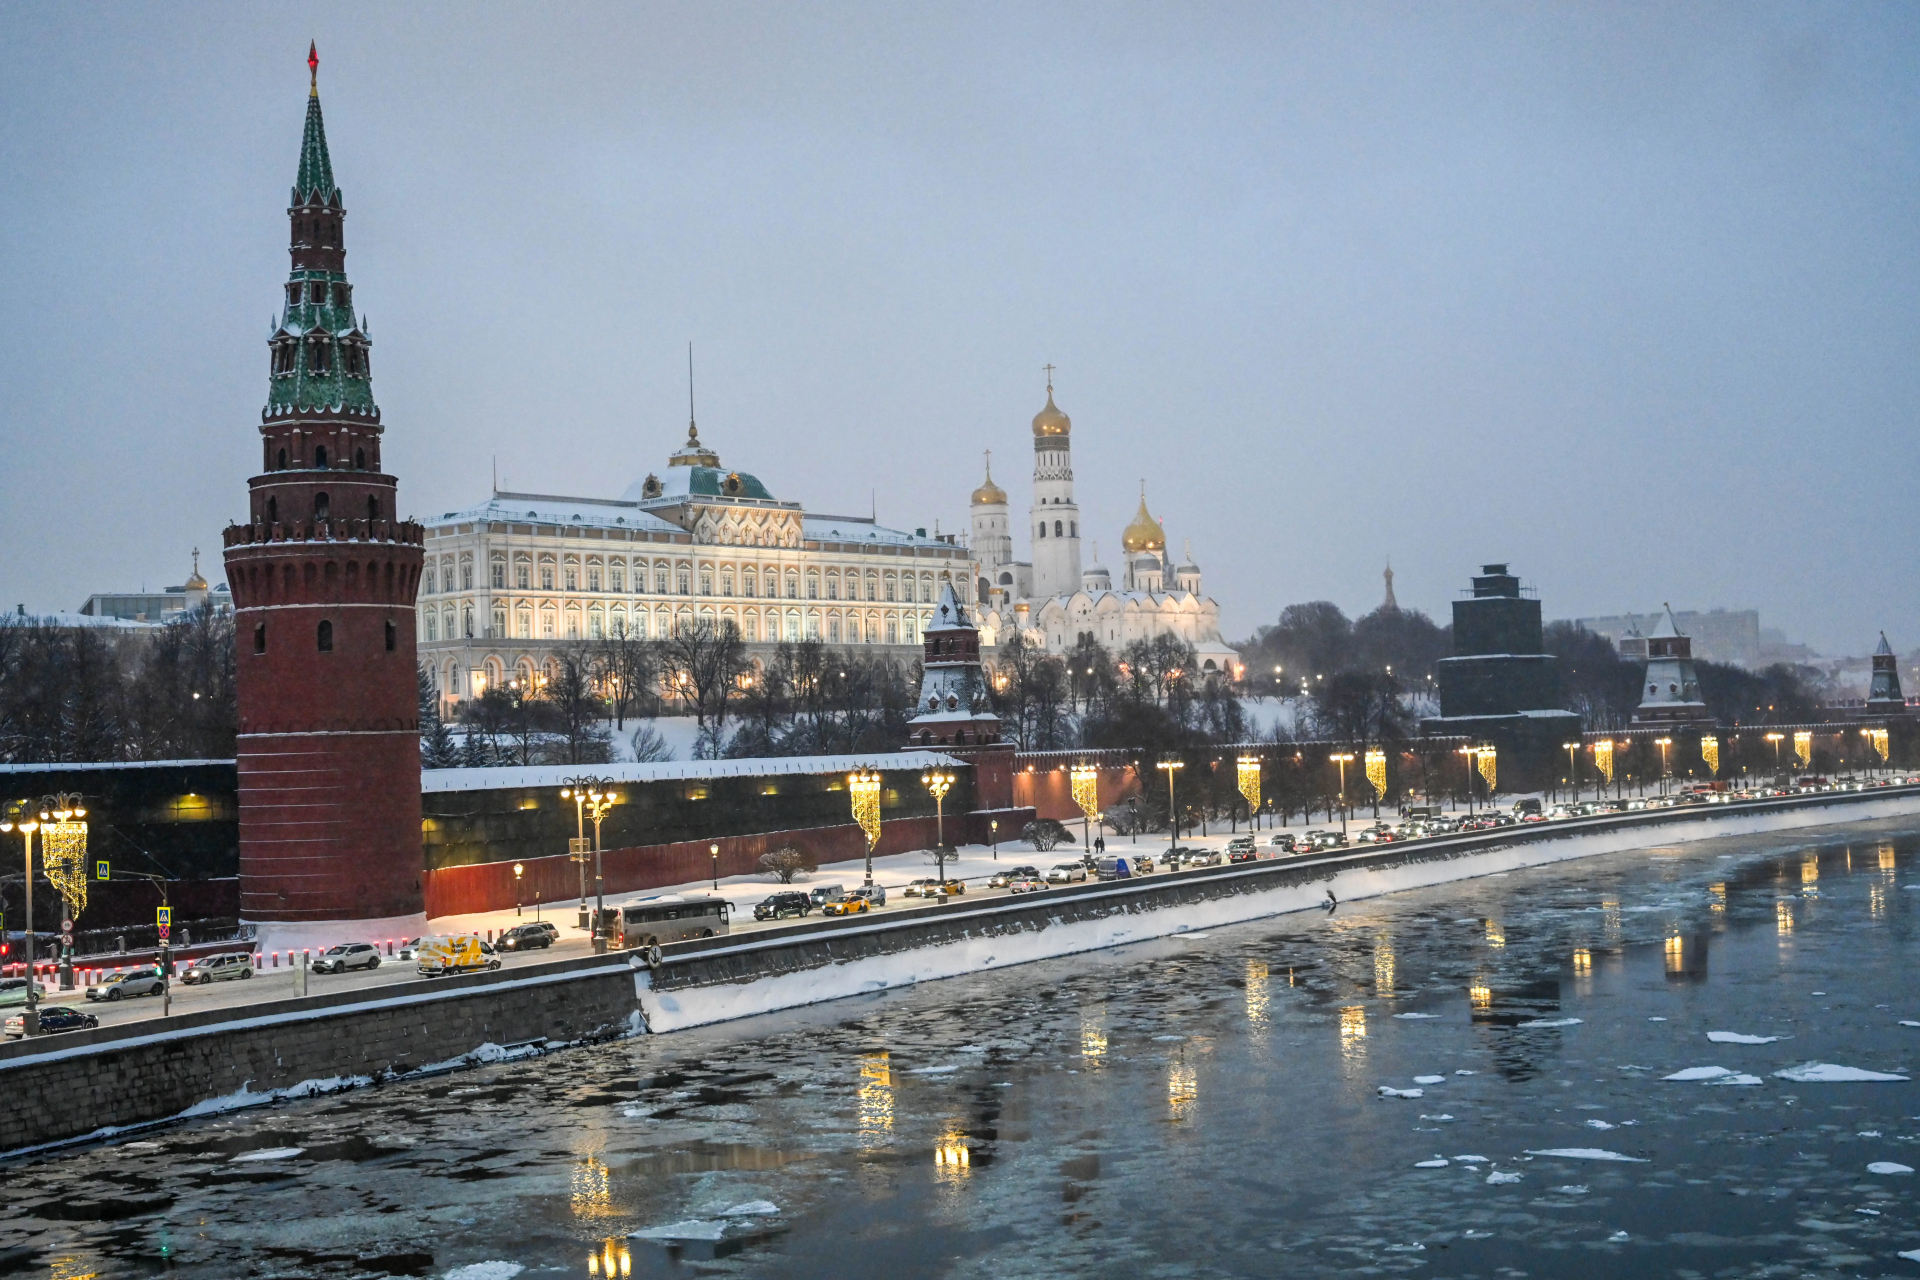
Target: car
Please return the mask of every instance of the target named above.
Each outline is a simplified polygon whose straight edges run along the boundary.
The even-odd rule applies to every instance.
[[[519,951],[549,948],[558,939],[559,931],[552,923],[540,921],[515,926],[503,932],[497,945],[499,950]]]
[[[412,960],[416,958],[417,951],[423,939],[417,937],[401,941],[396,951],[396,958],[402,960]]]
[[[1306,837],[1309,847],[1315,851],[1329,850],[1345,846],[1347,842],[1346,837],[1342,832],[1329,830],[1316,830],[1308,832]]]
[[[1048,870],[1046,878],[1049,883],[1064,884],[1078,881],[1084,883],[1087,879],[1087,870],[1079,861],[1058,863]]]
[[[1193,851],[1191,855],[1187,860],[1187,865],[1191,867],[1215,866],[1222,865],[1228,858],[1219,850],[1201,849]]]
[[[341,943],[330,948],[314,959],[311,968],[314,973],[343,973],[353,969],[376,969],[382,958],[372,943]]]
[[[100,1024],[95,1016],[65,1005],[41,1005],[38,1012],[40,1034],[50,1034],[96,1028]],[[10,1038],[21,1038],[24,1034],[24,1013],[8,1017],[4,1025],[4,1033]]]
[[[848,893],[848,897],[858,897],[866,900],[870,908],[878,908],[886,905],[887,895],[885,887],[878,884],[874,884],[855,888]]]
[[[1036,875],[1018,877],[1010,881],[1007,886],[1010,893],[1015,894],[1038,892],[1047,888],[1047,883]]]
[[[1269,841],[1269,847],[1281,853],[1292,853],[1301,851],[1301,847],[1295,836],[1290,833],[1275,834]]]
[[[870,906],[866,898],[853,894],[849,894],[824,903],[821,908],[823,915],[832,916],[842,916],[870,912]]]
[[[1133,878],[1144,873],[1150,861],[1148,857],[1139,857],[1128,855],[1111,855],[1101,859],[1095,875],[1100,881],[1107,881]]]
[[[932,897],[937,895],[939,881],[933,878],[923,878],[912,881],[902,889],[902,897]]]
[[[31,989],[30,980],[24,977],[0,978],[0,1006],[25,1004]]]
[[[816,887],[809,892],[810,903],[815,907],[823,907],[826,903],[839,899],[845,895],[843,886],[835,884]]]
[[[150,996],[163,994],[167,986],[159,968],[143,967],[114,975],[98,985],[86,989],[85,998],[90,1001],[114,1001],[133,996]]]
[[[188,985],[209,983],[218,981],[250,979],[253,974],[253,958],[249,953],[239,952],[201,958],[191,963],[182,974],[181,981]]]
[[[1357,843],[1388,843],[1395,842],[1398,838],[1392,829],[1384,826],[1367,828],[1358,834]]]
[[[964,881],[956,878],[951,878],[941,883],[940,892],[947,896],[960,896],[965,894],[966,888]]]
[[[753,918],[761,921],[782,919],[790,917],[806,917],[814,906],[806,892],[785,892],[771,895],[753,908]]]
[[[417,971],[421,976],[431,978],[454,973],[500,969],[501,963],[491,945],[477,936],[469,935],[421,937],[415,949]]]
[[[1251,852],[1257,843],[1255,837],[1250,834],[1232,836],[1226,847],[1229,854],[1237,850],[1243,849]]]
[[[1024,879],[1040,879],[1040,873],[1037,867],[1029,865],[1019,865],[997,873],[990,878],[988,882],[990,888],[1009,888],[1014,881]]]

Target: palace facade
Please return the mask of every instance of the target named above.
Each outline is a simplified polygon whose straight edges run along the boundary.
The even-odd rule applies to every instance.
[[[535,687],[550,674],[554,646],[612,636],[658,639],[698,620],[734,624],[758,659],[778,642],[816,639],[832,645],[877,646],[911,662],[943,588],[951,585],[962,601],[972,599],[977,566],[958,538],[887,528],[870,518],[819,514],[774,496],[757,476],[724,467],[690,422],[687,443],[670,456],[663,471],[634,482],[617,500],[495,492],[486,502],[427,522],[418,629],[422,658],[447,701],[473,697],[499,682],[518,680]]]

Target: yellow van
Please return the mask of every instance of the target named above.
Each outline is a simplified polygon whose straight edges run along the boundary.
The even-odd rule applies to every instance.
[[[500,969],[501,962],[489,944],[475,934],[458,936],[426,937],[419,939],[415,952],[418,974],[428,978],[457,973]]]

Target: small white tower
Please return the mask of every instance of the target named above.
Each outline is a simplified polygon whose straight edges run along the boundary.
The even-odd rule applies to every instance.
[[[1191,543],[1189,539],[1183,543],[1183,562],[1175,571],[1175,578],[1178,590],[1196,596],[1200,594],[1201,586],[1201,571],[1194,562],[1191,550]]]
[[[1047,404],[1031,421],[1035,447],[1034,494],[1028,533],[1032,536],[1033,596],[1040,598],[1071,594],[1080,587],[1082,579],[1077,506],[1074,501],[1070,449],[1071,419],[1054,405],[1051,380],[1052,366],[1048,366]]]
[[[985,482],[971,494],[971,546],[979,565],[981,579],[975,599],[983,603],[988,601],[992,586],[998,582],[1000,571],[1013,561],[1012,542],[1009,524],[1008,494],[991,479],[990,452],[987,450]]]

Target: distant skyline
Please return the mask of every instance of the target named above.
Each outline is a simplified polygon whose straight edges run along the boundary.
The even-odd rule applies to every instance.
[[[374,337],[374,384],[404,511],[428,517],[484,499],[496,455],[503,489],[615,497],[685,439],[687,341],[697,346],[700,433],[725,461],[811,509],[963,531],[984,448],[1020,514],[1047,363],[1072,433],[1084,533],[1111,569],[1142,478],[1176,552],[1190,539],[1229,639],[1243,638],[1291,603],[1325,597],[1356,616],[1378,605],[1389,557],[1400,603],[1441,620],[1480,563],[1508,561],[1555,618],[1726,606],[1834,655],[1920,648],[1920,611],[1906,539],[1920,398],[1920,10],[1840,5],[1285,6],[451,6],[293,11],[247,5],[0,6],[8,75],[0,84],[0,427],[10,482],[0,510],[0,605],[71,611],[92,592],[181,582],[194,546],[217,582],[221,527],[243,512],[286,258],[284,202],[297,158],[309,39],[317,39],[331,153],[348,209],[348,269]]]

